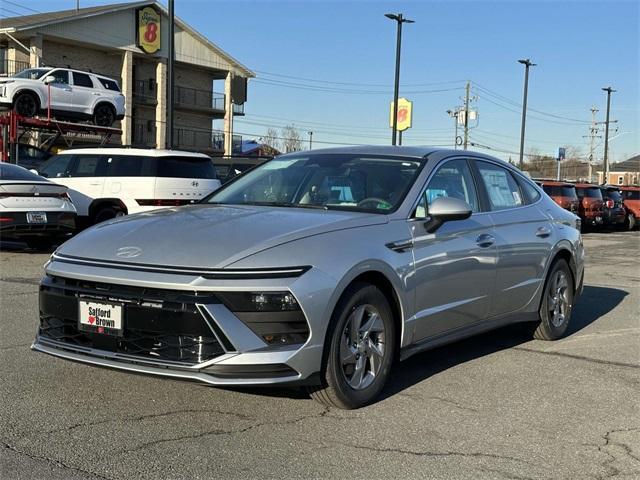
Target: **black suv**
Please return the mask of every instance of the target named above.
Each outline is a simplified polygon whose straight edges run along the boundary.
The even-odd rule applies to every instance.
[[[617,186],[607,185],[603,185],[600,187],[604,203],[603,212],[603,225],[606,227],[620,227],[624,226],[626,219],[626,212],[623,203],[623,198],[620,190]]]

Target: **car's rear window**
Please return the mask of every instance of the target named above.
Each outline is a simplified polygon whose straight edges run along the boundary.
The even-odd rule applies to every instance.
[[[211,179],[217,179],[216,170],[212,160],[208,158],[184,157],[175,156],[173,157],[157,157],[157,177]]]
[[[623,191],[623,195],[624,199],[631,200],[640,200],[640,190],[625,190],[627,191]]]
[[[606,197],[611,199],[616,202],[619,202],[623,200],[621,193],[617,190],[608,190],[604,193]]]
[[[576,189],[572,186],[552,185],[543,185],[543,189],[549,196],[562,197],[566,197],[574,199],[577,199]]]
[[[602,196],[600,188],[596,187],[592,187],[590,188],[576,188],[577,195],[581,198],[585,198],[583,197],[589,198],[602,199]]]
[[[115,81],[109,79],[98,77],[98,79],[102,85],[105,89],[115,91],[120,93],[120,89],[118,85]]]
[[[0,163],[0,179],[3,180],[28,181],[45,181],[45,179],[40,176],[35,174],[24,168],[15,165],[4,163]]]

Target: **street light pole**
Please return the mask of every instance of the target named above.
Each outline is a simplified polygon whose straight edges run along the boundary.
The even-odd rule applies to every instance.
[[[312,143],[313,131],[308,131],[309,139],[309,150],[313,149],[312,148]]]
[[[519,168],[522,169],[523,167],[525,130],[526,116],[527,103],[528,91],[528,84],[529,68],[532,66],[536,66],[537,64],[531,62],[530,59],[521,59],[517,61],[525,66],[525,78],[524,83],[523,104],[521,126],[520,150],[519,155]]]
[[[609,135],[610,113],[611,93],[617,91],[612,89],[613,88],[609,86],[601,89],[607,93],[607,105],[605,127],[605,134],[604,157],[604,173],[603,184],[607,184],[609,179],[609,166],[608,151]]]
[[[396,146],[397,128],[397,115],[399,91],[400,69],[401,48],[402,26],[403,23],[413,23],[415,21],[404,18],[402,13],[397,14],[385,14],[386,17],[397,22],[396,60],[395,69],[394,95],[393,108],[392,133],[392,145]]]
[[[169,34],[167,68],[167,78],[166,85],[167,89],[166,96],[166,106],[167,110],[166,115],[166,148],[173,149],[174,143],[174,130],[173,126],[174,112],[174,76],[175,44],[174,40],[175,20],[174,0],[168,0],[169,13]]]

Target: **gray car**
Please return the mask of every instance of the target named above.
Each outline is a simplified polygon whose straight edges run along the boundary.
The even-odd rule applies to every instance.
[[[539,339],[552,340],[563,336],[569,324],[574,300],[582,288],[584,257],[579,218],[558,206],[535,184],[510,164],[478,153],[419,147],[375,147],[327,149],[283,155],[238,177],[198,204],[132,215],[97,225],[65,243],[53,254],[40,287],[40,325],[33,349],[84,363],[223,386],[256,385],[304,385],[318,401],[334,407],[357,408],[373,401],[383,389],[395,359],[403,360],[421,351],[519,321]]]

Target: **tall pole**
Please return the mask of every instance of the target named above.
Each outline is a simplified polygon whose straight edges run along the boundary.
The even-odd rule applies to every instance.
[[[609,86],[601,89],[607,92],[607,105],[605,127],[605,134],[604,157],[604,173],[603,184],[607,184],[609,179],[609,166],[608,151],[609,133],[610,115],[610,111],[611,93],[616,91]]]
[[[459,110],[457,107],[457,109],[453,111],[451,110],[447,110],[447,114],[454,119],[454,149],[457,149],[458,127],[458,122]]]
[[[397,132],[397,116],[399,92],[400,71],[401,51],[402,23],[413,23],[415,21],[404,18],[402,13],[398,14],[385,14],[386,17],[397,22],[396,58],[395,71],[394,92],[392,130],[392,145],[396,146]]]
[[[309,139],[309,150],[313,149],[312,148],[312,143],[313,131],[308,131]]]
[[[524,147],[525,133],[526,115],[528,92],[528,84],[529,68],[536,65],[529,60],[531,59],[522,59],[517,61],[525,66],[525,78],[524,82],[523,105],[522,111],[521,130],[520,146],[519,159],[519,167],[521,170],[524,166]]]
[[[173,119],[174,107],[174,80],[175,38],[174,32],[175,28],[175,21],[174,0],[169,0],[168,4],[169,8],[169,37],[168,50],[167,73],[167,85],[166,104],[167,112],[166,117],[167,121],[166,126],[167,130],[166,137],[166,145],[168,149],[172,149],[174,145]]]
[[[470,81],[467,81],[465,89],[465,96],[464,119],[464,150],[467,150],[468,144],[468,140],[469,118],[469,113],[470,91]]]
[[[591,182],[592,180],[592,170],[594,157],[595,147],[595,141],[598,131],[596,120],[596,116],[598,109],[594,106],[590,109],[592,116],[592,123],[590,129],[590,150],[588,166],[588,181]]]

